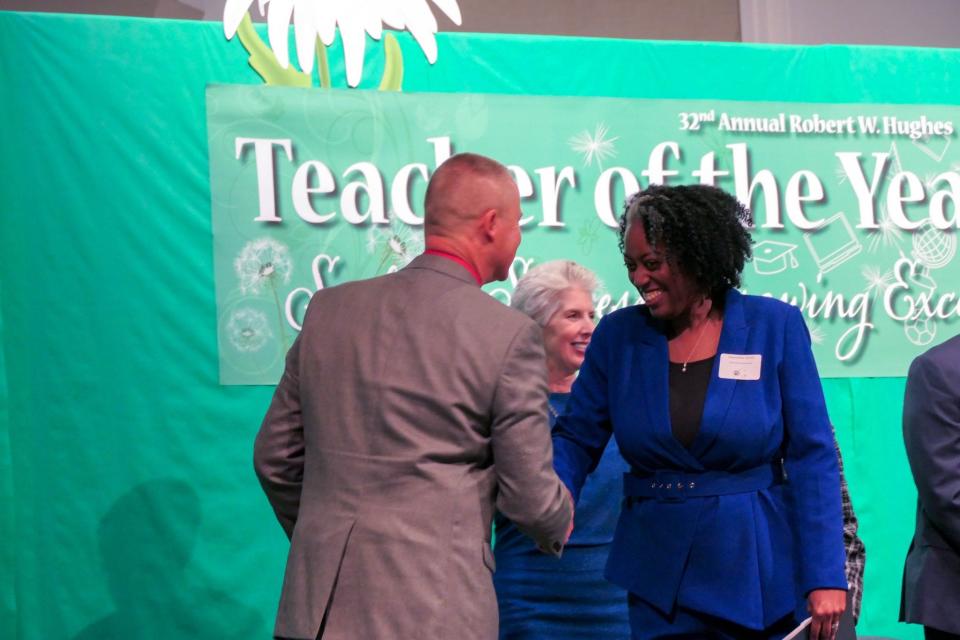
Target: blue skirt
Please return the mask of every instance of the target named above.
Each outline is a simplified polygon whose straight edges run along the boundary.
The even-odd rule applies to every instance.
[[[494,578],[500,614],[500,640],[581,640],[585,638],[600,638],[612,640],[626,640],[630,638],[626,591],[604,579],[603,569],[609,550],[609,544],[578,547],[567,547],[560,560],[544,554],[499,558]]]

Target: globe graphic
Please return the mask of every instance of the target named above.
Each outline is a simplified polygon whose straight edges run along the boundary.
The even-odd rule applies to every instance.
[[[913,235],[913,254],[915,258],[929,268],[934,269],[940,268],[948,264],[956,254],[957,246],[957,239],[954,233],[935,228],[927,222]]]

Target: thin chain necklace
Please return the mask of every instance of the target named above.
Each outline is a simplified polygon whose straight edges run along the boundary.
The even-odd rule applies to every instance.
[[[707,319],[705,318],[702,326],[698,336],[693,346],[688,353],[686,359],[682,364],[681,373],[686,373],[688,364],[690,362],[691,358],[699,345],[703,336],[705,332],[706,327],[708,323]]]

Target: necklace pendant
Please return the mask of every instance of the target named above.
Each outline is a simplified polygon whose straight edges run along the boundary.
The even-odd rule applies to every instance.
[[[683,363],[681,370],[681,373],[685,373],[687,370],[687,363]]]

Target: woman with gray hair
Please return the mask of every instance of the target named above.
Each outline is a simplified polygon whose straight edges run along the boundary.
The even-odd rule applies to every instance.
[[[612,438],[605,452],[582,492],[577,507],[577,524],[560,560],[539,552],[510,521],[498,514],[495,519],[495,554],[497,569],[494,578],[500,613],[500,639],[508,640],[556,639],[594,637],[625,639],[630,637],[625,591],[604,579],[603,572],[618,515],[623,474],[627,469]],[[562,413],[594,329],[593,297],[598,285],[596,276],[589,270],[571,260],[557,260],[535,266],[517,282],[511,306],[533,318],[543,329],[548,379],[550,424]]]

